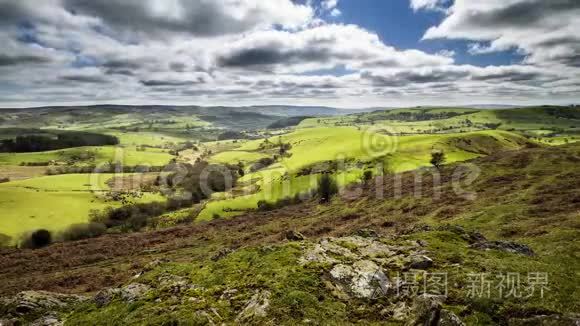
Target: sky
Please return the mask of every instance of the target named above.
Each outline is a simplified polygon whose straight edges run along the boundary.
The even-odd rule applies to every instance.
[[[580,103],[580,0],[211,0],[0,0],[0,107],[104,104],[227,105],[317,105],[354,108],[435,105],[505,104],[523,105]]]

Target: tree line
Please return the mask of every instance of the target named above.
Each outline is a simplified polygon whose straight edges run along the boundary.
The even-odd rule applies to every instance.
[[[22,135],[18,136],[13,139],[5,139],[0,142],[0,152],[13,152],[17,153],[45,151],[86,146],[96,146],[119,145],[119,139],[114,136],[94,133],[82,132],[63,132],[58,133],[54,136],[42,135]]]

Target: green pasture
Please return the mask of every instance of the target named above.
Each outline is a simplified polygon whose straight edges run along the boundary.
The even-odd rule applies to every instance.
[[[174,157],[165,151],[157,148],[147,148],[143,151],[138,151],[136,147],[130,146],[123,147],[121,146],[103,146],[101,147],[83,147],[41,152],[25,153],[0,153],[0,165],[19,165],[23,163],[40,163],[53,161],[58,162],[66,162],[70,160],[74,160],[76,164],[100,164],[110,162],[120,162],[124,165],[129,166],[144,165],[161,166],[167,164]],[[94,153],[94,160],[92,157]]]
[[[27,232],[43,228],[56,232],[61,231],[72,224],[87,222],[89,210],[100,209],[111,206],[119,206],[120,203],[106,201],[103,195],[109,188],[106,183],[115,174],[71,174],[69,175],[48,176],[0,184],[0,233],[10,236],[15,239],[20,235]],[[140,202],[146,202],[162,200],[162,196],[155,194],[144,194],[143,197],[134,200]]]
[[[304,168],[321,162],[338,161],[349,165],[344,172],[340,172],[335,176],[342,186],[360,180],[365,169],[371,169],[378,173],[380,163],[387,165],[392,172],[400,172],[412,170],[422,167],[430,166],[431,153],[435,150],[445,152],[448,163],[468,160],[502,150],[515,150],[527,143],[526,139],[519,135],[504,131],[482,131],[469,133],[403,136],[384,135],[370,130],[362,130],[350,127],[335,127],[331,128],[311,128],[299,129],[292,133],[269,139],[269,143],[291,143],[290,157],[286,157],[266,169],[247,174],[239,180],[242,189],[248,189],[248,185],[257,185],[260,190],[251,194],[225,199],[223,194],[216,196],[198,216],[203,220],[210,219],[217,215],[224,217],[237,215],[244,210],[256,208],[257,201],[264,200],[271,202],[303,192],[308,191],[316,186],[316,175],[297,176],[297,172]],[[265,140],[258,140],[244,143],[236,150],[225,152],[211,158],[223,163],[235,163],[253,158],[249,154],[260,155],[260,144]]]

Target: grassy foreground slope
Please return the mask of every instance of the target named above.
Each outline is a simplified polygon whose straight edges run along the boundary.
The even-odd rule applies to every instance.
[[[120,203],[107,200],[104,195],[109,189],[108,182],[115,174],[68,174],[70,175],[46,176],[0,184],[0,209],[2,213],[0,220],[0,233],[12,237],[15,241],[21,234],[43,228],[55,232],[61,231],[71,225],[77,223],[87,223],[90,209],[103,209],[110,206],[119,206]],[[135,201],[142,202],[161,200],[160,196],[152,194],[145,194]]]
[[[292,146],[289,157],[284,157],[276,163],[263,170],[245,175],[240,181],[240,189],[253,189],[249,195],[209,202],[199,216],[201,220],[212,219],[217,213],[220,217],[238,215],[242,210],[255,209],[259,200],[271,202],[307,191],[316,186],[317,174],[299,173],[304,169],[314,165],[326,162],[344,162],[344,168],[334,171],[340,186],[358,181],[365,170],[372,170],[376,175],[381,173],[377,167],[381,164],[388,166],[390,171],[397,172],[407,171],[429,166],[431,153],[435,150],[445,151],[448,163],[467,160],[501,151],[518,149],[530,143],[523,137],[506,131],[485,131],[461,134],[401,136],[384,135],[371,130],[361,130],[349,127],[336,127],[332,128],[314,128],[300,129],[292,133],[269,139],[270,143],[287,143]],[[253,161],[265,154],[260,149],[261,139],[243,144],[238,150],[225,152],[216,155],[211,159],[219,162],[226,158],[229,163]]]
[[[449,281],[440,312],[453,313],[468,325],[574,325],[576,319],[567,315],[580,311],[578,275],[580,268],[579,217],[580,143],[561,147],[544,147],[495,154],[472,161],[481,171],[479,177],[463,189],[476,195],[467,197],[457,192],[450,181],[458,167],[451,165],[442,170],[442,185],[432,187],[429,171],[424,171],[423,195],[417,196],[414,190],[415,173],[402,173],[402,195],[396,198],[391,188],[395,176],[377,179],[386,190],[385,197],[377,198],[374,182],[363,186],[361,196],[354,199],[337,198],[326,206],[313,201],[271,212],[246,214],[232,220],[224,220],[143,234],[109,235],[90,241],[58,244],[38,251],[0,250],[0,294],[9,295],[25,289],[48,290],[70,293],[93,294],[104,288],[119,285],[108,302],[90,300],[62,311],[51,311],[57,318],[73,325],[225,323],[294,325],[308,322],[315,324],[349,324],[406,325],[418,315],[416,295],[398,296],[394,292],[371,299],[357,297],[343,287],[350,279],[339,279],[334,272],[339,264],[343,270],[372,261],[394,281],[397,274],[408,272],[408,255],[415,250],[432,259],[432,265],[424,268],[431,274],[445,274]],[[531,272],[547,275],[543,295],[538,292],[528,297],[500,294],[495,283],[490,296],[470,296],[470,275],[486,274],[495,282],[497,275],[520,275],[519,290],[529,289]],[[484,237],[491,240],[507,240],[526,245],[535,253],[531,256],[495,249],[483,250],[473,245]],[[299,263],[314,248],[332,248],[331,256],[340,262],[322,261],[307,264]],[[288,230],[300,231],[307,240],[285,240]],[[138,287],[146,290],[130,300],[122,292]],[[0,304],[0,312],[11,313],[11,306]],[[32,313],[21,318],[32,320],[39,316]],[[360,243],[372,243],[374,251]]]

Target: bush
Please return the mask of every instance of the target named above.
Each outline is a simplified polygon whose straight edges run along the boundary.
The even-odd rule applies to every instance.
[[[438,169],[445,163],[446,159],[445,153],[441,151],[437,151],[432,153],[430,163],[435,167]]]
[[[24,237],[20,244],[20,248],[33,249],[37,249],[48,246],[52,243],[52,235],[48,230],[42,229],[34,232],[29,235]]]
[[[5,183],[10,182],[10,178],[6,177],[4,178],[0,178],[0,183]]]
[[[84,224],[76,224],[71,226],[60,234],[60,238],[64,241],[76,241],[85,239],[94,238],[98,237],[106,233],[107,229],[105,225],[101,223],[96,223],[92,223]]]
[[[327,174],[323,174],[318,180],[318,184],[317,193],[320,198],[321,202],[325,203],[330,201],[332,197],[338,193],[338,186],[335,180],[331,175]]]
[[[12,238],[10,236],[0,233],[0,247],[8,247],[10,244],[12,240]]]
[[[373,172],[371,170],[367,170],[363,172],[362,180],[363,182],[367,182],[371,180],[373,177]]]

